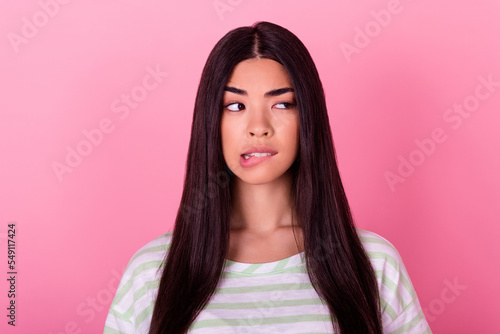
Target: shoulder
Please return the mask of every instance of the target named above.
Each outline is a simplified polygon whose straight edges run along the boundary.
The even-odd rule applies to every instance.
[[[163,234],[150,241],[138,249],[133,255],[129,261],[124,273],[124,277],[128,277],[133,278],[143,276],[148,273],[152,273],[151,269],[158,269],[160,268],[171,243],[173,231],[170,231]],[[155,275],[146,275],[150,277]]]
[[[130,259],[124,271],[119,285],[117,291],[117,300],[114,302],[119,302],[122,298],[125,300],[136,299],[135,291],[149,290],[155,286],[157,281],[161,278],[161,271],[167,250],[168,251],[171,241],[173,232],[167,232],[148,242],[137,250]]]
[[[382,280],[381,282],[388,286],[389,282],[396,284],[402,284],[407,286],[407,289],[413,298],[413,287],[408,285],[409,277],[402,259],[398,251],[393,244],[383,237],[376,233],[362,229],[356,228],[359,237],[363,247],[371,263],[377,277]]]
[[[157,288],[161,273],[162,264],[171,242],[173,232],[167,232],[150,241],[137,250],[130,259],[120,281],[114,298],[111,304],[105,326],[104,333],[126,333],[147,332],[148,322],[144,320],[152,315],[152,303],[154,299],[153,291]]]
[[[376,276],[379,289],[382,312],[382,318],[385,332],[418,333],[430,333],[430,329],[423,313],[415,290],[405,266],[403,260],[394,245],[386,239],[376,233],[356,228],[359,238],[372,265]]]
[[[130,264],[137,262],[145,261],[150,260],[154,260],[162,257],[168,249],[170,245],[172,238],[173,232],[171,231],[163,234],[150,241],[138,249],[134,254],[130,260]],[[141,261],[135,261],[139,259]]]
[[[356,228],[359,238],[368,256],[371,260],[378,259],[383,259],[389,262],[395,266],[398,266],[402,261],[399,253],[394,245],[389,241],[385,238],[376,233],[362,229]]]

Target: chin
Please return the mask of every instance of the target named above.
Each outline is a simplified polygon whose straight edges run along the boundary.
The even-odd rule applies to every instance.
[[[265,170],[257,172],[249,171],[245,171],[244,173],[240,173],[236,175],[240,180],[246,183],[256,185],[269,183],[274,182],[278,180],[284,176],[287,171],[270,173],[269,171],[263,171]]]

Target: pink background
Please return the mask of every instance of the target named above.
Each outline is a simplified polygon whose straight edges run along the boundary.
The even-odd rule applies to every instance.
[[[340,170],[358,227],[376,232],[392,242],[401,254],[434,333],[493,333],[498,330],[500,181],[500,36],[500,5],[498,1],[371,1],[357,4],[347,1],[253,1],[236,0],[204,1],[64,1],[56,9],[54,0],[37,1],[3,2],[0,6],[1,37],[0,54],[0,224],[2,276],[7,272],[6,235],[8,221],[17,223],[17,333],[101,333],[109,306],[124,267],[137,248],[172,228],[180,200],[196,90],[204,63],[212,47],[228,30],[262,20],[278,23],[295,33],[307,46],[317,66],[325,89]],[[74,167],[58,176],[52,164],[66,164],[68,150],[79,150],[85,156],[71,162]],[[7,287],[5,277],[0,285],[2,332],[14,330],[6,324]],[[122,95],[132,94],[136,100],[131,108],[121,101]],[[465,104],[471,114],[453,112],[453,105]],[[401,174],[391,187],[386,173]],[[154,69],[161,72],[156,81],[145,76]],[[85,129],[94,135],[95,145],[86,140]],[[489,78],[497,83],[486,87],[481,81]],[[95,128],[106,130],[100,139]]]

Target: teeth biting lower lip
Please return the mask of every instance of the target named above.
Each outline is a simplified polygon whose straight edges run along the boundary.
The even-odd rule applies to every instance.
[[[269,155],[275,155],[276,153],[272,154],[274,153],[249,153],[251,154],[246,155],[248,154],[243,154],[243,156],[246,160],[250,158],[251,156],[262,157]]]

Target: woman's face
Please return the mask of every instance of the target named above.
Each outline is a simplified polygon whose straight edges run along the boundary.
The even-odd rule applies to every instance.
[[[270,182],[282,176],[290,167],[297,157],[299,145],[299,121],[294,92],[290,79],[284,67],[279,63],[273,60],[263,58],[245,60],[236,65],[226,85],[223,100],[223,107],[221,121],[221,136],[223,153],[226,163],[231,171],[240,179],[246,183],[259,184]],[[261,151],[273,153],[275,155],[255,156],[245,159],[244,153],[260,152],[254,147],[267,146]]]

